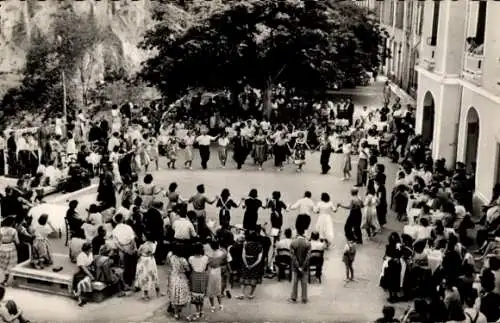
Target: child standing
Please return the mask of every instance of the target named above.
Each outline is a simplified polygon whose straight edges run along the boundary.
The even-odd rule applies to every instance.
[[[344,157],[343,164],[343,173],[344,177],[341,179],[342,181],[351,179],[351,173],[350,173],[352,169],[351,158],[352,150],[351,139],[348,137],[346,137],[342,147],[343,157]]]
[[[178,145],[176,137],[173,136],[169,138],[167,145],[167,157],[169,161],[168,160],[167,166],[168,168],[175,169],[175,163],[177,159],[177,155]]]
[[[343,252],[343,261],[345,265],[346,271],[346,281],[353,281],[354,279],[354,273],[353,264],[355,259],[356,253],[356,247],[353,241],[347,240],[347,242]]]
[[[208,273],[207,296],[209,297],[209,301],[211,306],[211,312],[215,312],[215,299],[216,297],[219,305],[219,310],[223,310],[222,299],[222,275],[221,266],[225,266],[227,263],[227,256],[226,251],[220,248],[219,242],[215,240],[210,242],[210,249],[208,255],[209,256]]]
[[[185,164],[184,162],[185,168],[193,169],[192,168],[192,164],[194,153],[193,153],[195,138],[196,138],[192,130],[188,131],[184,139],[183,139],[185,146],[184,150],[185,152]]]
[[[146,241],[139,247],[138,252],[140,257],[137,264],[136,279],[135,278],[136,285],[136,289],[143,291],[143,299],[147,302],[150,298],[151,292],[156,292],[157,296],[161,296],[159,284],[158,270],[154,256],[157,245],[151,234],[145,234]]]
[[[208,263],[208,257],[204,255],[204,247],[200,244],[196,244],[194,247],[194,255],[189,257],[188,261],[192,269],[191,275],[190,280],[191,278],[191,303],[195,305],[196,311],[192,318],[196,320],[203,317],[203,307],[207,289],[208,275],[207,269]]]
[[[228,135],[225,131],[218,140],[218,155],[220,163],[222,168],[225,168],[227,160],[227,148],[229,144],[229,140]]]

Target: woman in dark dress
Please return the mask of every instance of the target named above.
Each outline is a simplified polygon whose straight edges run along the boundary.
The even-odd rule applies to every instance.
[[[385,258],[384,265],[383,274],[380,283],[381,287],[389,292],[389,302],[396,302],[401,285],[401,267],[402,269],[401,260],[401,240],[399,235],[394,231],[389,237],[389,241],[386,247],[384,258]]]
[[[221,227],[229,227],[231,218],[230,214],[230,210],[233,208],[237,208],[241,204],[234,202],[234,200],[230,198],[230,191],[226,188],[222,190],[222,191],[219,198],[216,203],[216,207],[220,208],[219,215],[219,223]]]
[[[386,176],[383,172],[380,172],[381,166],[384,166],[379,164],[378,166],[379,172],[375,176],[375,180],[374,178],[375,183],[377,199],[378,199],[378,203],[376,207],[378,222],[383,227],[387,222],[386,216],[388,209],[387,196],[387,192],[385,184],[386,180]]]
[[[255,291],[257,285],[262,283],[263,269],[265,264],[264,259],[264,250],[263,246],[259,241],[258,233],[255,231],[247,231],[246,240],[243,245],[242,252],[242,261],[243,263],[241,275],[241,289],[242,294],[237,298],[242,299],[246,297],[253,300]],[[247,295],[247,286],[250,290]]]
[[[98,192],[97,201],[101,202],[103,210],[107,209],[111,207],[116,207],[116,202],[117,202],[113,180],[112,165],[108,165],[107,168],[101,176],[98,188]]]
[[[279,239],[281,231],[283,224],[283,211],[287,209],[286,205],[281,199],[281,193],[278,191],[274,191],[272,194],[272,199],[269,200],[267,204],[267,208],[270,208],[271,212],[270,221],[272,229],[276,230],[276,235],[273,235],[274,241],[275,243]]]
[[[243,207],[245,211],[243,219],[243,228],[246,230],[251,231],[249,230],[255,231],[256,229],[258,218],[258,212],[260,208],[264,208],[262,201],[258,199],[258,193],[256,189],[252,189],[249,193],[249,198],[245,199]]]
[[[241,129],[238,129],[237,134],[233,139],[233,158],[234,160],[237,164],[237,169],[241,169],[248,155],[248,146],[246,140],[241,134]]]

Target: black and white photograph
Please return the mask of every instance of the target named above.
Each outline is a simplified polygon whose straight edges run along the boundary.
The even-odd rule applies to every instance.
[[[494,21],[500,17],[500,1],[480,0],[0,0],[0,323],[56,322],[220,322],[473,323],[500,322],[500,29]]]

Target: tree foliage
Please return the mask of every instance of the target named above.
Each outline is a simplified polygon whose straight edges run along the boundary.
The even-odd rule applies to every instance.
[[[349,80],[356,83],[366,71],[372,71],[380,62],[379,48],[382,37],[382,31],[376,20],[367,10],[356,5],[352,1],[278,0],[221,0],[222,5],[184,30],[175,29],[163,19],[145,35],[142,48],[154,50],[156,54],[144,63],[140,76],[158,89],[172,101],[192,88],[201,87],[209,90],[232,89],[243,83],[265,90],[279,82],[307,93],[326,90],[333,85]]]
[[[51,33],[43,34],[37,30],[32,31],[30,43],[26,58],[26,64],[23,74],[23,79],[19,88],[10,90],[2,102],[2,106],[7,110],[12,110],[16,107],[26,110],[50,107],[48,111],[62,111],[62,104],[63,96],[61,72],[65,71],[67,88],[71,88],[71,79],[75,78],[79,80],[82,91],[68,91],[68,102],[74,101],[83,97],[84,101],[88,87],[93,61],[89,53],[99,40],[99,34],[93,16],[81,17],[74,12],[71,6],[65,5],[60,7],[52,18]]]

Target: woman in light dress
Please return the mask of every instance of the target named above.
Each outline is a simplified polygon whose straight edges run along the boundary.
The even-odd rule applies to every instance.
[[[376,209],[378,202],[376,195],[376,191],[373,182],[370,182],[368,186],[367,185],[367,190],[364,203],[364,219],[362,227],[366,230],[368,237],[372,237],[376,235],[376,233],[380,231],[380,226],[377,217],[377,209]]]
[[[347,180],[349,180],[351,177],[352,163],[351,165],[352,146],[350,137],[346,137],[342,147],[343,157],[343,173],[344,177],[341,179],[342,181]]]
[[[221,266],[226,265],[227,261],[227,252],[220,248],[219,242],[215,240],[210,242],[210,249],[207,255],[209,257],[208,270],[207,297],[208,296],[211,308],[210,311],[215,313],[215,299],[217,299],[219,305],[218,309],[221,310],[223,309],[222,300],[222,275]]]
[[[193,148],[196,137],[193,132],[193,131],[189,130],[183,139],[185,146],[184,150],[185,152],[185,164],[184,162],[185,168],[193,169],[192,168],[192,163],[194,154],[193,152]]]
[[[14,227],[15,223],[15,216],[7,216],[2,222],[0,228],[0,271],[3,275],[4,279],[2,284],[5,285],[8,281],[10,272],[13,267],[17,265],[17,261],[18,259],[16,246],[19,242],[17,231]]]
[[[156,293],[157,297],[161,295],[160,290],[158,272],[157,265],[154,256],[157,245],[156,243],[150,234],[145,234],[146,241],[138,248],[139,258],[137,265],[135,281],[136,289],[143,291],[143,300],[148,301],[153,293]]]
[[[190,271],[190,267],[186,259],[182,257],[183,251],[182,247],[173,247],[173,251],[167,256],[167,261],[169,273],[169,290],[170,304],[172,305],[174,312],[174,318],[178,320],[180,316],[183,307],[189,304],[191,300],[191,296],[188,278],[186,274]]]
[[[228,146],[230,142],[227,131],[226,133],[225,131],[218,139],[218,155],[220,163],[222,168],[225,168],[227,160],[227,154]]]
[[[157,171],[159,170],[159,149],[158,144],[159,146],[159,140],[153,137],[152,136],[149,140],[148,145],[148,154]]]
[[[122,181],[121,175],[119,169],[119,161],[121,157],[121,153],[120,155],[119,150],[120,148],[117,146],[115,146],[109,156],[109,161],[111,162],[112,168],[113,178],[116,188],[117,191],[120,191],[121,186],[123,182]]]
[[[117,132],[121,132],[122,129],[120,112],[118,108],[118,106],[114,105],[112,108],[111,112],[112,122],[111,127],[111,131],[112,133]]]
[[[333,245],[334,235],[334,230],[332,218],[333,214],[337,211],[337,207],[330,201],[330,196],[326,193],[321,193],[321,201],[316,204],[314,211],[320,214],[316,223],[315,230],[320,234],[320,238],[329,246]]]

